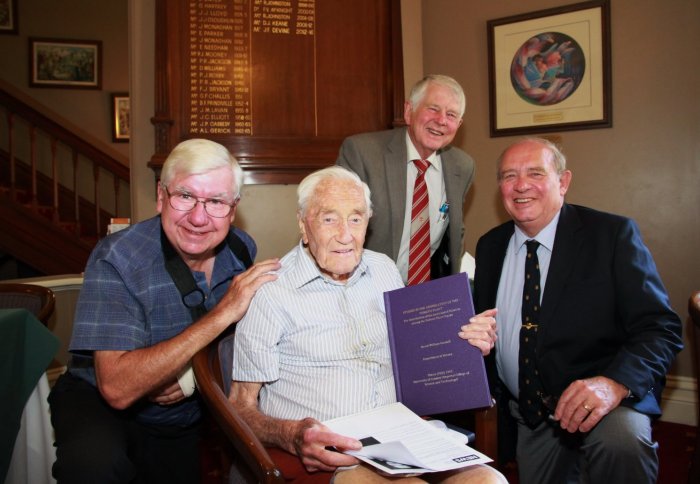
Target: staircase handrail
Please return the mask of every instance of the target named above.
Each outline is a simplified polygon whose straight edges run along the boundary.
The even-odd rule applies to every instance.
[[[130,180],[128,162],[124,157],[124,161],[119,161],[117,154],[111,155],[89,142],[85,141],[84,136],[77,136],[75,128],[69,129],[65,127],[67,123],[54,121],[52,117],[58,119],[59,115],[47,115],[19,98],[17,91],[12,94],[13,89],[4,82],[0,81],[0,104],[6,106],[8,110],[31,123],[50,135],[64,143],[95,162],[101,167],[128,183]]]

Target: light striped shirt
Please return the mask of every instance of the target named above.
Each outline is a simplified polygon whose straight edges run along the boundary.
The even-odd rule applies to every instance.
[[[362,411],[396,401],[383,298],[383,293],[403,286],[398,270],[392,260],[380,253],[364,250],[360,263],[353,274],[343,285],[321,274],[312,257],[301,243],[281,260],[282,267],[277,280],[263,285],[256,294],[244,318],[237,324],[234,351],[233,380],[264,383],[259,396],[259,409],[266,415],[286,419],[316,418],[321,421]]]

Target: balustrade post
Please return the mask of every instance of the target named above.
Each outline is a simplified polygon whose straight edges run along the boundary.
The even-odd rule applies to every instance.
[[[8,133],[9,166],[10,170],[10,181],[9,194],[11,200],[16,201],[16,177],[15,156],[14,133],[14,114],[8,109],[7,113]]]
[[[52,206],[53,210],[52,217],[53,222],[57,224],[60,222],[59,211],[58,182],[58,170],[56,153],[57,155],[57,141],[55,137],[51,137],[51,155],[52,177]]]
[[[99,189],[99,165],[93,162],[94,191],[95,218],[96,222],[95,233],[96,231],[96,236],[99,240],[102,237],[100,232],[101,228],[100,223],[100,212]]]
[[[30,188],[31,205],[35,211],[38,205],[37,194],[37,180],[36,157],[36,126],[32,124],[30,127]]]
[[[73,181],[72,179],[73,186],[74,202],[75,222],[76,220],[75,228],[75,232],[77,236],[81,236],[81,223],[80,210],[78,188],[78,152],[74,147],[72,151],[73,173]]]

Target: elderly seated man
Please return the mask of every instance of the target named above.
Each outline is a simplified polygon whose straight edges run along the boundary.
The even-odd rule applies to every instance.
[[[328,449],[348,450],[361,448],[360,441],[330,432],[320,421],[355,413],[396,401],[383,299],[383,292],[404,286],[393,261],[383,254],[362,249],[371,212],[369,187],[352,172],[337,166],[320,170],[306,177],[298,187],[298,221],[302,241],[282,259],[277,281],[263,285],[253,300],[245,318],[238,324],[235,341],[232,389],[229,398],[262,442],[273,450],[273,456],[286,455],[300,471],[290,471],[283,467],[286,478],[295,482],[319,482],[317,470],[336,482],[386,482],[397,480],[384,478],[351,456]],[[398,479],[402,482],[468,482],[505,482],[504,477],[490,466],[471,466],[455,471]],[[494,311],[485,311],[463,326],[459,335],[488,354],[495,340]]]

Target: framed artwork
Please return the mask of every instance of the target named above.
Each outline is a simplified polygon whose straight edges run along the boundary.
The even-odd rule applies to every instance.
[[[17,0],[0,0],[0,34],[18,34],[18,19]]]
[[[87,89],[101,89],[101,83],[102,45],[101,41],[29,38],[30,72],[29,86],[36,87],[78,88]]]
[[[505,136],[554,131],[612,127],[611,100],[610,31],[610,12],[608,0],[597,0],[487,21],[488,41],[490,113],[490,136]]]
[[[112,136],[113,142],[128,142],[130,138],[130,99],[128,93],[113,93],[111,96],[111,103],[112,123],[113,127],[112,132]]]

